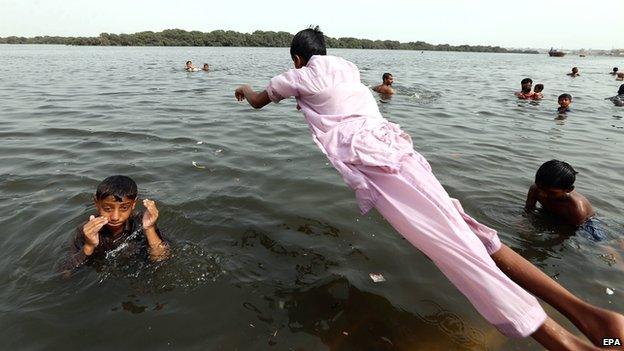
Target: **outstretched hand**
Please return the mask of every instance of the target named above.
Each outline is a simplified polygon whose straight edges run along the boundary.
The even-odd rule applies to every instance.
[[[245,84],[246,85],[242,85],[235,89],[235,98],[239,101],[243,101],[245,98],[245,90],[250,87],[249,85]]]
[[[154,227],[158,218],[158,210],[154,201],[147,199],[143,199],[143,205],[145,206],[146,210],[144,213],[142,220],[143,229],[145,230],[150,229]]]

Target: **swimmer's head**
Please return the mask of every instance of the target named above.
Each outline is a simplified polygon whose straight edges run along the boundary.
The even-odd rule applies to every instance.
[[[544,85],[542,84],[536,84],[534,88],[534,92],[538,93],[543,91],[544,87]]]
[[[572,73],[575,74],[577,74],[579,70],[578,67],[573,67],[572,69]]]
[[[576,178],[576,174],[578,174],[571,165],[566,162],[557,160],[550,160],[541,165],[535,175],[535,183],[539,190],[550,193],[549,195],[555,195],[568,192],[574,191],[574,183]]]
[[[94,197],[95,205],[99,215],[108,219],[107,227],[112,228],[118,228],[124,225],[131,215],[136,203],[138,192],[136,183],[130,177],[119,175],[115,175],[104,179],[98,186]]]
[[[624,94],[624,84],[620,85],[618,92],[618,95]]]
[[[188,68],[192,67],[192,60],[191,62],[190,60],[186,62],[186,67]]]
[[[572,101],[572,97],[570,94],[566,93],[562,94],[558,97],[558,102],[561,107],[566,108],[569,106]]]
[[[532,83],[533,83],[532,79],[528,78],[524,78],[521,82],[522,91],[526,93],[530,92],[532,87]]]
[[[384,73],[382,76],[382,78],[383,84],[388,85],[392,85],[393,83],[393,75],[389,73]]]
[[[613,73],[619,72],[617,71],[619,70],[618,67],[613,67],[613,71],[612,69]]]
[[[202,70],[207,71],[209,70],[209,66],[206,62],[205,64],[204,62]]]
[[[310,58],[315,55],[326,55],[326,47],[324,35],[318,26],[305,29],[297,33],[293,38],[291,43],[290,52],[291,56],[296,68],[300,68],[306,65]]]

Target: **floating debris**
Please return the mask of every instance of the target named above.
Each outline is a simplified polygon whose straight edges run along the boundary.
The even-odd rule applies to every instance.
[[[203,144],[203,141],[198,141],[197,144],[199,145]]]
[[[350,335],[349,334],[348,332],[344,331],[341,333],[346,336]]]
[[[193,166],[199,169],[205,169],[205,166],[202,166],[197,163],[198,162],[192,161]]]
[[[609,288],[606,288],[606,294],[608,295],[612,295],[614,294],[614,290]]]
[[[375,283],[382,282],[386,281],[386,280],[381,273],[370,273],[369,275],[370,277]]]

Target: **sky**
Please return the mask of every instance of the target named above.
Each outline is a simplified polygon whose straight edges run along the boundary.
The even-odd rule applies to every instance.
[[[0,0],[0,37],[49,35],[62,36],[97,36],[103,32],[120,34],[150,30],[157,31],[176,28],[188,30],[210,31],[219,29],[246,32],[257,30],[285,31],[294,33],[312,24],[319,25],[327,36],[407,41],[424,41],[432,44],[471,45],[489,45],[513,48],[609,49],[624,48],[624,0],[523,0],[437,0],[433,1],[405,0],[372,1],[368,0],[318,0],[314,1],[276,0],[237,1],[97,0]]]

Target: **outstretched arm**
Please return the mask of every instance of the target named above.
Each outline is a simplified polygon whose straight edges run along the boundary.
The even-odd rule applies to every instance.
[[[257,109],[261,108],[265,106],[271,102],[268,94],[266,90],[258,93],[253,90],[250,85],[244,84],[246,85],[239,86],[235,91],[235,96],[238,101],[243,101],[241,100],[246,99],[251,106]]]

